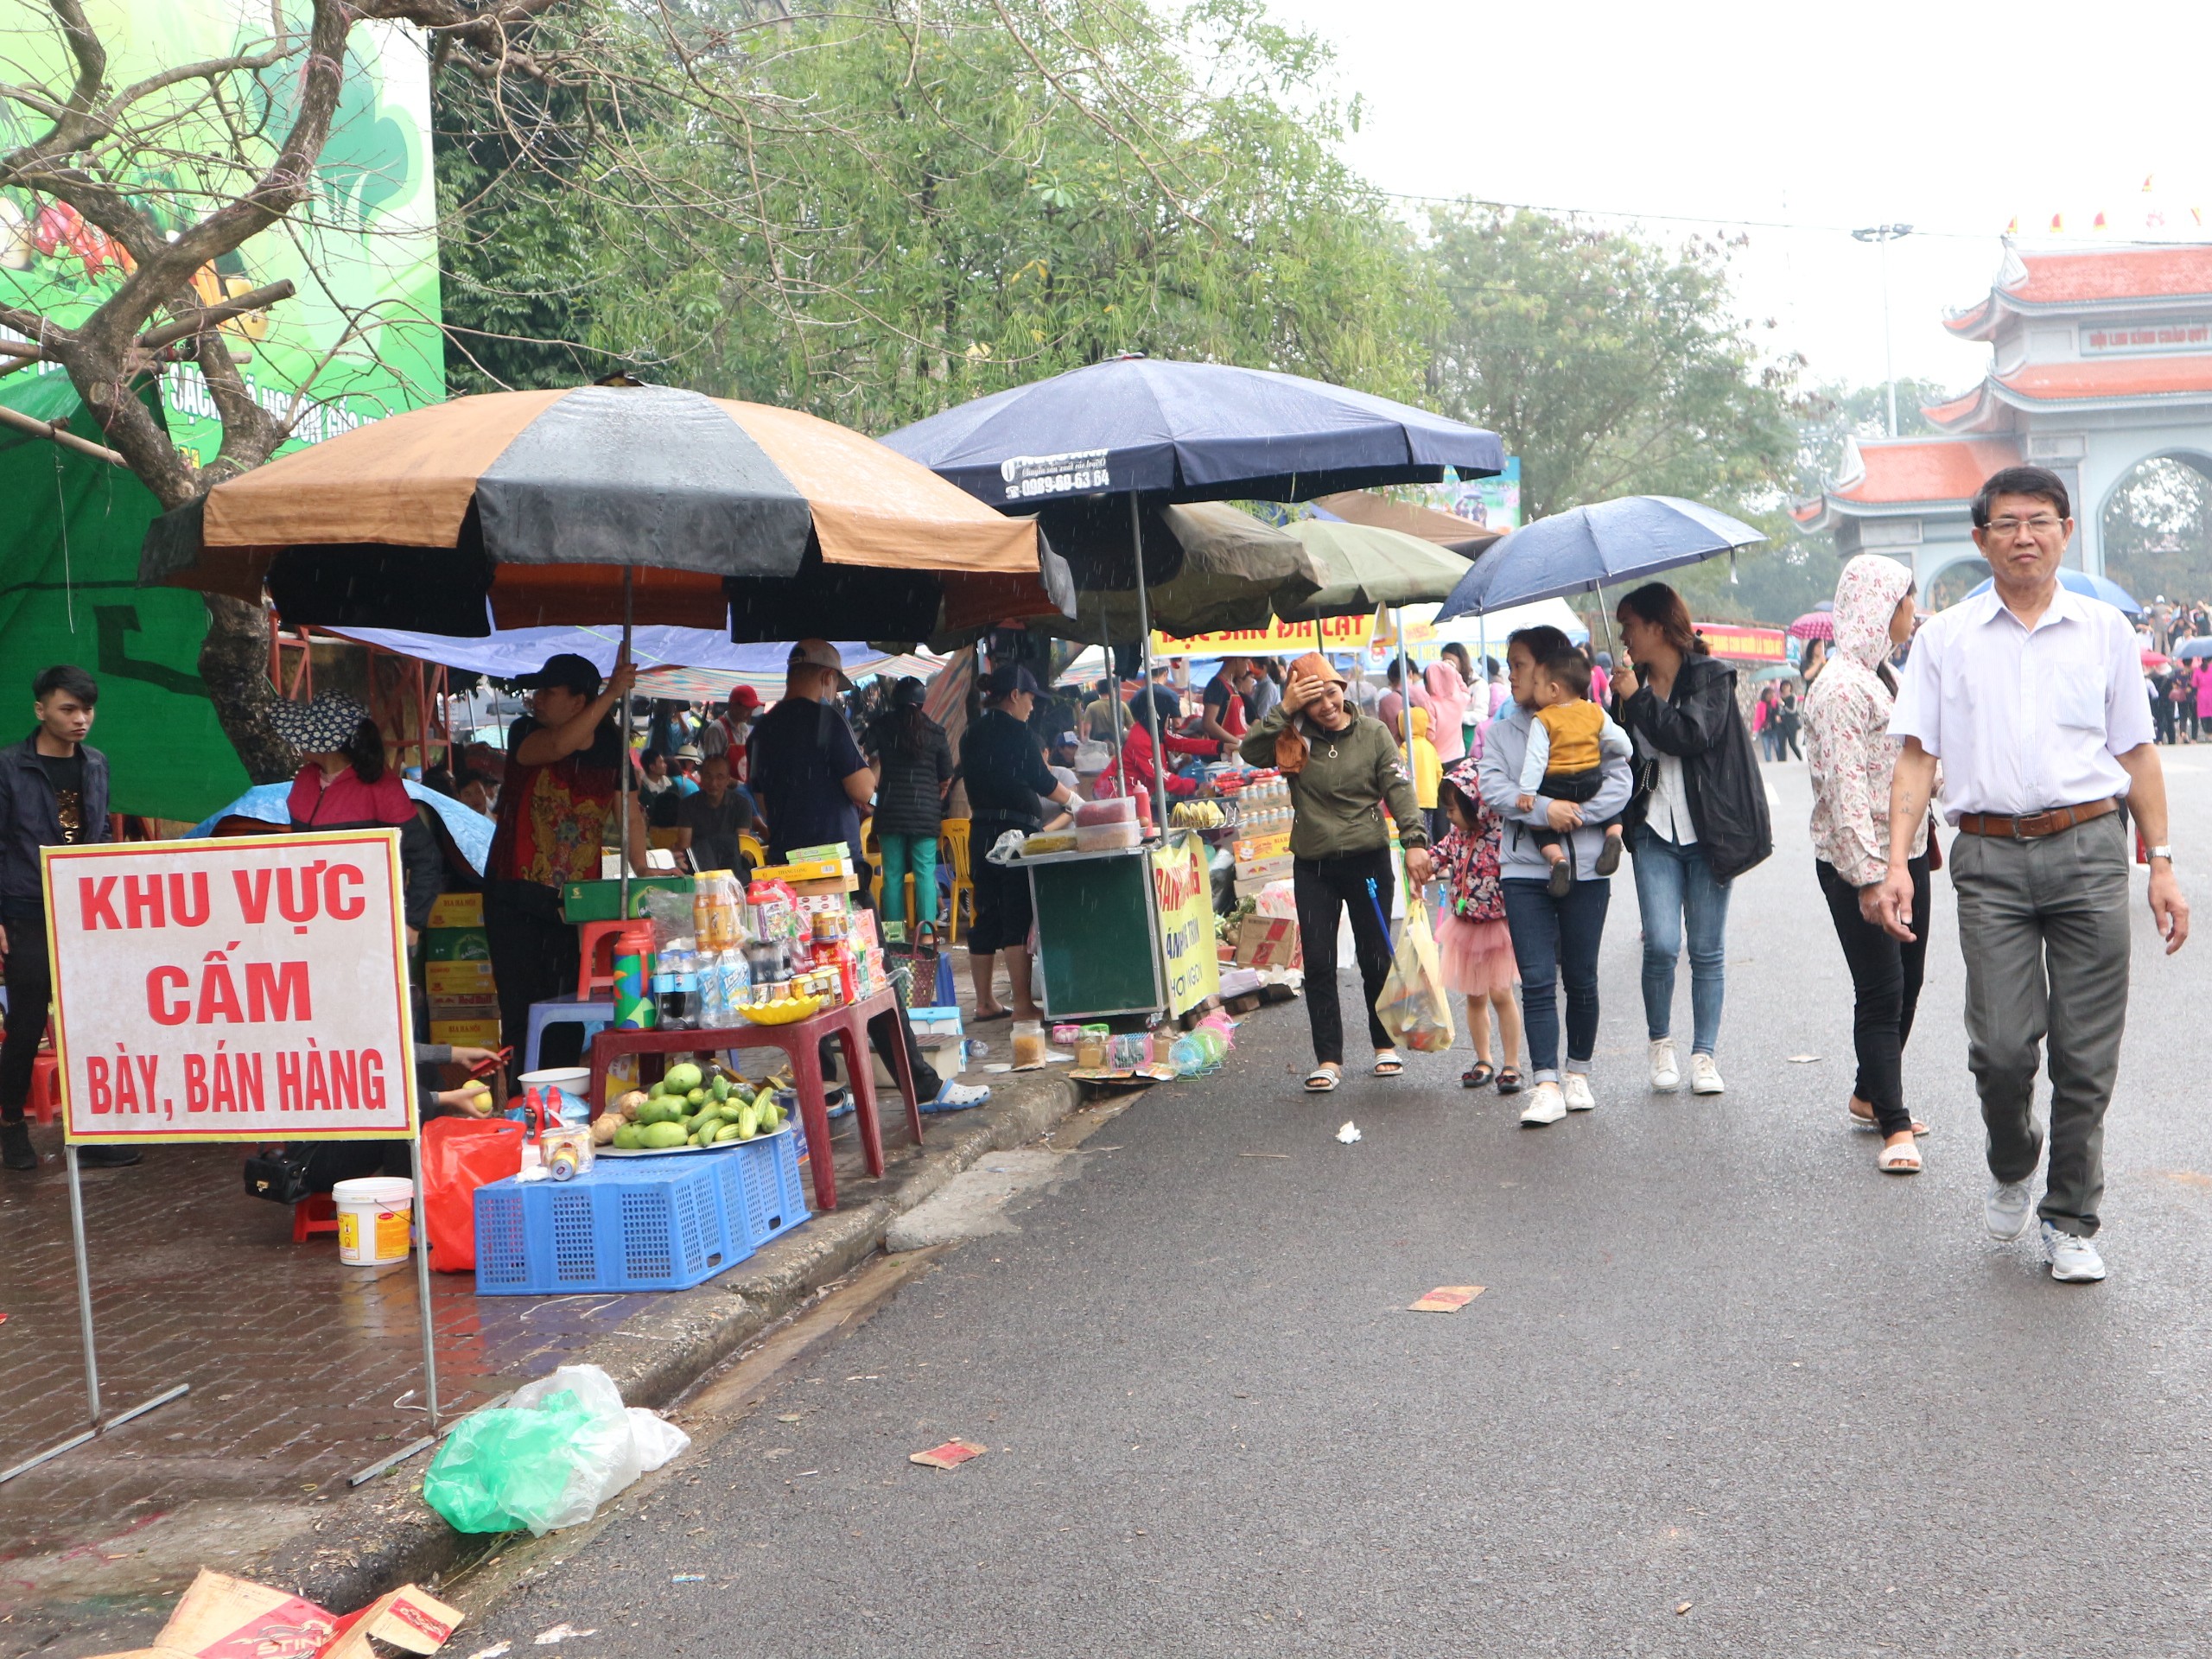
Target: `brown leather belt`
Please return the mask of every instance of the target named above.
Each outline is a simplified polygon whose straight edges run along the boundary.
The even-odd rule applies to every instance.
[[[2047,837],[2118,810],[2118,799],[2107,798],[2096,802],[2054,808],[2023,817],[1989,814],[1963,813],[1958,821],[1957,829],[1970,834],[2019,840]]]

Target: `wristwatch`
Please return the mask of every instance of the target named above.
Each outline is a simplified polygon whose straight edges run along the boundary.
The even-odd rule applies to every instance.
[[[2146,856],[2151,859],[2164,859],[2171,864],[2173,861],[2173,852],[2171,845],[2161,845],[2148,847]]]

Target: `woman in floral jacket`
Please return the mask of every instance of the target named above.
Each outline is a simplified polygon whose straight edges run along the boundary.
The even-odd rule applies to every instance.
[[[1910,860],[1919,937],[1907,944],[1894,939],[1862,908],[1862,895],[1873,893],[1887,871],[1891,779],[1899,744],[1888,734],[1896,684],[1886,658],[1912,636],[1915,584],[1910,568],[1882,555],[1861,555],[1846,565],[1835,593],[1834,642],[1827,664],[1807,695],[1802,715],[1814,803],[1810,819],[1818,874],[1857,992],[1854,1031],[1858,1076],[1849,1109],[1852,1123],[1884,1136],[1876,1165],[1884,1173],[1910,1174],[1923,1167],[1915,1137],[1928,1131],[1905,1110],[1901,1078],[1902,1049],[1910,1034],[1923,976],[1930,904],[1930,826],[1920,825]]]
[[[1516,994],[1520,980],[1499,883],[1502,823],[1482,801],[1477,772],[1483,743],[1478,728],[1469,753],[1446,773],[1440,788],[1440,804],[1451,827],[1435,846],[1434,857],[1446,898],[1436,935],[1446,987],[1465,996],[1477,1063],[1462,1075],[1463,1087],[1481,1088],[1495,1080],[1501,1094],[1517,1094],[1523,1084],[1516,1064],[1521,1043],[1521,1024]],[[1501,1070],[1491,1064],[1491,1012],[1496,1010],[1505,1065]]]

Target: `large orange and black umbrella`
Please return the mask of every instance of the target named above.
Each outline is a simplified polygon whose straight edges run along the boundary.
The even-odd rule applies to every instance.
[[[469,397],[388,417],[228,480],[149,530],[140,580],[259,600],[264,585],[289,623],[480,635],[499,628],[628,620],[728,629],[737,641],[808,637],[918,639],[1072,608],[1072,592],[1030,519],[1008,518],[915,462],[855,432],[802,413],[652,385],[604,385]]]

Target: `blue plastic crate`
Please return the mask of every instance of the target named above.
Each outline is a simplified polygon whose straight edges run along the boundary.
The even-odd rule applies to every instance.
[[[478,1294],[544,1294],[689,1288],[749,1256],[753,1247],[730,1224],[722,1195],[723,1166],[734,1164],[741,1154],[717,1154],[696,1157],[598,1160],[593,1169],[568,1182],[505,1179],[478,1188],[474,1195]]]
[[[795,1117],[776,1133],[739,1144],[734,1152],[717,1151],[714,1155],[728,1234],[748,1253],[810,1218],[799,1171],[798,1121]]]

